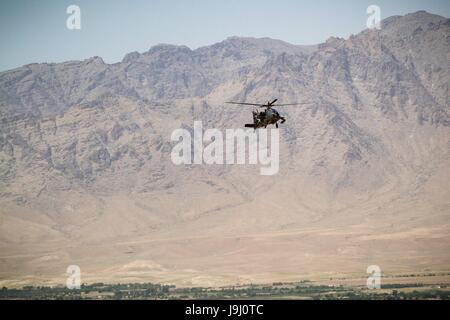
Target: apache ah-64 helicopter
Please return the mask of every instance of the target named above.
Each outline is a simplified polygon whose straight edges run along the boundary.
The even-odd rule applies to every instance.
[[[287,120],[279,114],[278,111],[271,107],[276,106],[286,106],[297,105],[301,103],[279,104],[274,104],[279,99],[275,99],[271,102],[269,101],[265,104],[259,104],[240,102],[225,102],[229,104],[245,105],[256,106],[260,108],[266,108],[262,111],[256,110],[252,111],[253,117],[253,124],[245,124],[245,127],[254,128],[255,130],[259,128],[266,127],[271,124],[275,124],[276,128],[278,128],[278,121],[282,121],[280,122],[283,123]]]

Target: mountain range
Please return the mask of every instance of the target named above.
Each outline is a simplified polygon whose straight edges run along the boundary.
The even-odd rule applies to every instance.
[[[10,286],[39,283],[64,284],[67,265],[80,265],[83,281],[126,282],[151,281],[196,286],[323,278],[345,275],[365,276],[367,265],[379,265],[385,274],[439,270],[449,271],[450,257],[450,19],[422,11],[383,19],[380,30],[365,30],[346,39],[332,37],[317,46],[300,46],[273,39],[231,37],[219,43],[193,50],[188,47],[160,44],[143,53],[131,52],[116,64],[106,64],[99,56],[80,61],[32,64],[0,73],[0,284]],[[171,132],[179,127],[191,130],[195,121],[202,121],[204,128],[239,128],[251,120],[251,107],[226,105],[225,101],[263,102],[276,98],[282,103],[299,102],[303,105],[279,107],[278,111],[288,119],[280,128],[280,172],[273,176],[259,176],[259,167],[248,165],[174,165],[171,161]]]

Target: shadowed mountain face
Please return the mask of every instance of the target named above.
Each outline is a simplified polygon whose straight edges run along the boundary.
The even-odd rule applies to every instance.
[[[122,62],[110,65],[98,58],[54,64],[34,64],[0,73],[0,281],[5,284],[64,282],[65,268],[72,263],[80,266],[86,281],[163,281],[189,285],[204,285],[255,281],[292,280],[326,274],[365,273],[367,265],[378,264],[384,272],[447,270],[450,262],[450,106],[449,102],[450,58],[450,19],[422,12],[384,19],[381,30],[367,30],[347,39],[332,38],[317,46],[297,46],[273,39],[229,38],[223,42],[193,50],[183,46],[159,45],[142,54],[135,52],[126,55]],[[170,159],[172,130],[179,128],[192,128],[194,120],[202,120],[204,128],[238,128],[251,120],[251,107],[223,105],[228,100],[263,102],[276,97],[281,103],[304,102],[308,104],[278,108],[288,121],[280,127],[280,172],[272,177],[259,176],[259,166],[243,165],[230,166],[206,165],[175,166]]]

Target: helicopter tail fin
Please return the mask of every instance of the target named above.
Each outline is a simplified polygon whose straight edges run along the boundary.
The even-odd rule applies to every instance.
[[[245,127],[251,128],[255,128],[255,124],[245,124]]]

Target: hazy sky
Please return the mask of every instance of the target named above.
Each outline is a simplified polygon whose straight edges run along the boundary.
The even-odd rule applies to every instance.
[[[346,37],[357,33],[365,28],[367,18],[366,9],[368,5],[375,4],[381,8],[381,18],[423,10],[448,17],[450,16],[450,0],[315,0],[311,1],[291,0],[132,0],[125,1],[113,0],[20,0],[10,1],[0,0],[0,70],[5,70],[33,62],[59,62],[67,60],[81,60],[93,56],[101,56],[108,64],[120,61],[126,53],[133,51],[142,52],[159,43],[182,44],[194,48],[219,42],[230,36],[269,37],[282,40],[295,44],[313,44],[323,42],[330,36]],[[66,8],[72,4],[77,4],[81,9],[81,30],[70,30],[66,28],[67,13]]]

